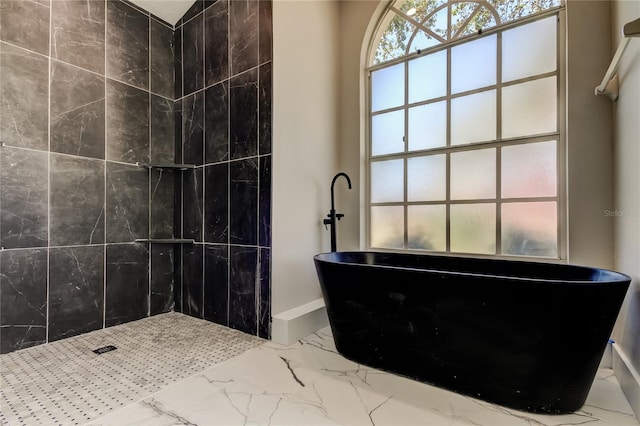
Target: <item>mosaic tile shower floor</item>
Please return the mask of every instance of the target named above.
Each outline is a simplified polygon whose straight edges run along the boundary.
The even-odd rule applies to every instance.
[[[584,407],[572,414],[556,416],[526,413],[451,392],[354,363],[337,354],[330,329],[326,328],[287,347],[183,315],[171,313],[2,356],[2,423],[9,425],[61,425],[88,424],[93,426],[256,425],[350,425],[395,426],[414,425],[559,426],[572,424],[640,426],[611,370],[600,368]],[[97,356],[91,350],[109,344],[118,345],[118,350]]]
[[[264,343],[263,339],[178,313],[168,313],[0,356],[1,399],[0,422],[7,425],[46,424],[75,425],[84,423],[148,396],[163,388]],[[109,345],[115,345],[117,350],[98,355],[91,351]]]

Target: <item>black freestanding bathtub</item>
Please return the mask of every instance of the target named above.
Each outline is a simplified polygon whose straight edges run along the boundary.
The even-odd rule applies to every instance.
[[[356,362],[509,407],[527,411],[559,414],[573,412],[584,404],[630,282],[629,276],[610,271],[570,265],[423,255],[364,252],[336,252],[316,255],[314,259],[337,349],[344,356]]]

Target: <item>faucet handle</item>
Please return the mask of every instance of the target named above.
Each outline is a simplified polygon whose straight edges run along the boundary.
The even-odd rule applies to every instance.
[[[344,217],[344,214],[336,213],[336,215],[335,215],[338,221],[339,220],[343,217]]]

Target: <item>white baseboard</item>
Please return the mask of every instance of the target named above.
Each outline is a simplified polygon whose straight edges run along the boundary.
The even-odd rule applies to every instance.
[[[325,327],[329,324],[327,315],[323,299],[321,298],[305,304],[281,313],[272,316],[272,341],[287,346]]]
[[[629,403],[637,418],[640,419],[640,374],[634,367],[627,356],[617,344],[613,344],[613,369],[617,379]]]

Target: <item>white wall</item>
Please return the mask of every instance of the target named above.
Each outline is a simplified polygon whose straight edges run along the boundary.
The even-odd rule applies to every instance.
[[[610,219],[604,215],[604,210],[610,209],[613,204],[613,136],[612,105],[608,98],[594,95],[595,86],[599,84],[609,64],[611,55],[611,25],[609,1],[569,0],[566,7],[567,25],[567,111],[567,132],[568,246],[568,259],[570,263],[613,269],[613,225]]]
[[[339,20],[337,3],[333,1],[294,1],[274,0],[273,5],[273,159],[272,256],[272,313],[276,314],[322,297],[313,263],[313,255],[329,250],[329,232],[325,231],[322,220],[330,208],[330,181],[338,169],[338,95],[339,85],[338,66]]]
[[[640,38],[634,38],[630,42],[626,51],[621,60],[618,72],[620,80],[620,95],[615,107],[615,207],[622,215],[609,218],[615,225],[615,268],[628,274],[634,279],[628,293],[617,326],[615,334],[619,348],[631,363],[636,372],[640,372]],[[631,20],[640,18],[640,0],[616,0],[612,6],[613,28],[613,40],[612,51],[619,44],[622,26]],[[636,412],[640,417],[640,404],[636,402]],[[617,375],[623,374],[617,371]]]

